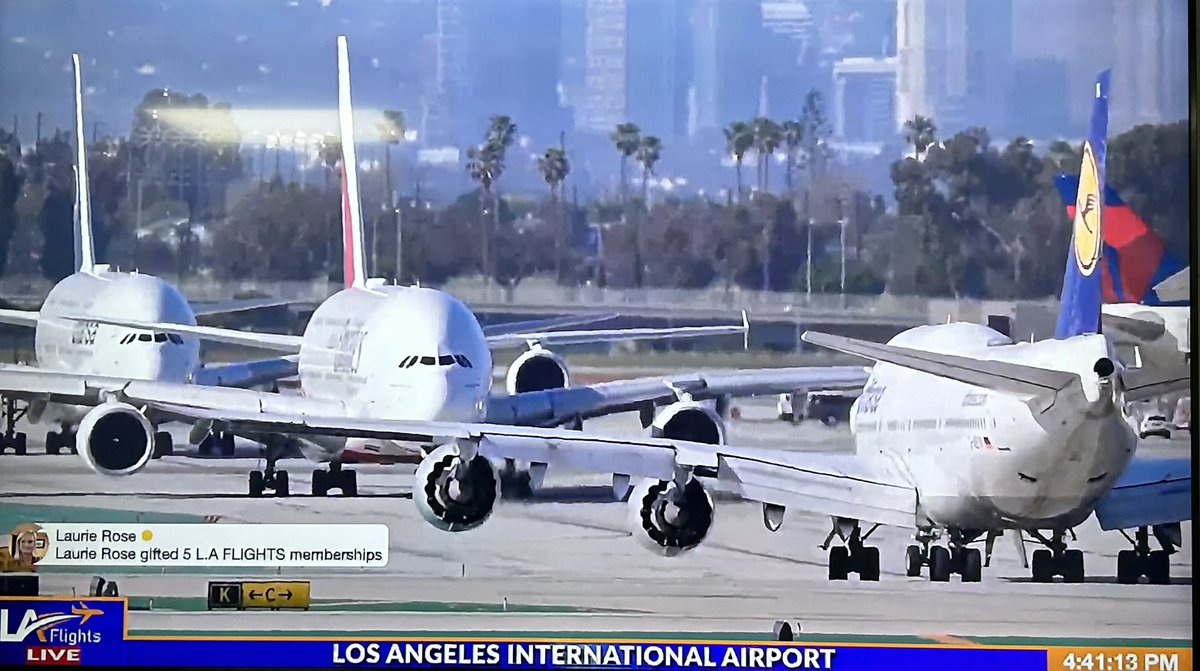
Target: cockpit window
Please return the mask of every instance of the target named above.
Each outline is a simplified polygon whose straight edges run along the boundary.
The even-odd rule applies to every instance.
[[[142,342],[152,342],[152,335],[149,333],[142,333],[138,335],[138,340]]]
[[[437,356],[424,356],[410,355],[401,360],[398,366],[400,368],[410,368],[417,364],[433,366],[454,366],[456,364],[465,368],[473,368],[473,365],[467,357],[461,354],[445,354]]]
[[[456,354],[454,357],[458,364],[466,368],[473,368],[473,367],[469,359],[464,355],[460,354]]]
[[[447,366],[454,365],[455,361],[454,356],[450,355],[441,355],[438,360],[438,364],[443,366]]]
[[[168,334],[168,338],[171,343],[179,345],[182,345],[183,343],[182,337],[180,335],[172,333],[173,334]]]
[[[154,341],[160,343],[168,341],[167,334],[163,333],[154,333]]]
[[[423,365],[436,365],[436,358],[432,356],[422,356],[419,362]]]

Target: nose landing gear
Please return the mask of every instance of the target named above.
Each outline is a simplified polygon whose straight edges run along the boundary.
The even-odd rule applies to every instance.
[[[879,525],[875,525],[863,535],[858,521],[844,518],[833,518],[833,528],[821,546],[822,549],[829,549],[828,575],[830,580],[847,580],[850,573],[858,573],[860,581],[878,581],[880,574],[880,555],[877,547],[864,545],[864,543]],[[828,548],[835,535],[844,541],[845,545]]]
[[[1051,583],[1056,575],[1062,577],[1064,583],[1082,583],[1085,578],[1084,558],[1081,549],[1068,549],[1065,540],[1066,531],[1062,529],[1055,529],[1051,538],[1047,538],[1037,530],[1031,530],[1027,533],[1047,547],[1034,551],[1032,558],[1032,577],[1034,582]]]
[[[263,471],[251,471],[249,475],[249,497],[262,497],[266,491],[272,491],[276,497],[286,497],[290,495],[289,479],[287,471],[281,470],[276,470],[275,466],[279,458],[283,456],[285,442],[277,437],[270,437],[264,442],[266,465]]]
[[[956,529],[949,529],[949,547],[930,545],[940,537],[933,528],[920,528],[914,537],[918,544],[909,545],[906,550],[906,575],[910,577],[920,577],[923,567],[929,567],[928,577],[931,582],[948,582],[951,575],[956,573],[962,576],[962,582],[980,582],[984,563],[982,553],[977,549],[966,547],[969,543],[975,541],[983,532],[974,530],[968,531]],[[989,533],[988,553],[990,561],[990,545],[992,537]]]

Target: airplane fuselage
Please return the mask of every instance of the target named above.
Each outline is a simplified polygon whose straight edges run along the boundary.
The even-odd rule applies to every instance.
[[[34,349],[38,366],[43,369],[91,375],[185,383],[199,365],[199,342],[195,339],[73,319],[92,316],[133,321],[162,322],[195,325],[195,314],[186,299],[170,284],[152,275],[99,270],[93,273],[75,273],[58,282],[48,294],[40,310],[35,328]],[[33,414],[44,420],[70,425],[76,423],[91,408],[53,404]]]
[[[980,530],[1016,527],[1044,529],[1073,527],[1083,521],[1128,465],[1136,447],[1136,435],[1125,421],[1117,403],[1105,402],[1113,393],[1099,382],[1093,367],[1100,358],[1113,358],[1110,344],[1102,335],[1081,336],[1065,340],[1013,344],[1004,335],[982,326],[963,323],[920,327],[901,333],[888,344],[985,360],[989,359],[1076,373],[1082,378],[1085,400],[1062,400],[1040,415],[1021,398],[889,364],[877,363],[863,393],[852,409],[852,428],[858,454],[909,481],[918,493],[918,524]]]
[[[474,314],[463,304],[447,294],[433,289],[385,285],[371,288],[350,288],[333,295],[315,310],[305,330],[298,363],[301,394],[310,399],[341,404],[351,416],[396,420],[482,421],[492,381],[492,360],[485,336]],[[316,461],[334,458],[344,449],[361,439],[309,438],[321,450],[305,453]]]

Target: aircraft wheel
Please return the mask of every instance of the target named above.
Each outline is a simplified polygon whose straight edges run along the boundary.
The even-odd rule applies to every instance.
[[[920,577],[924,561],[920,546],[915,545],[908,545],[906,552],[906,573],[908,577]]]
[[[216,435],[215,444],[218,454],[223,457],[232,457],[234,453],[234,434],[231,432],[222,432]]]
[[[340,481],[341,495],[344,497],[352,497],[357,496],[357,472],[352,470],[343,470],[340,474]]]
[[[22,456],[27,454],[27,433],[19,432],[14,435],[11,445],[12,446],[16,455]]]
[[[929,559],[929,580],[932,582],[948,582],[952,571],[952,559],[950,551],[946,548],[941,546],[935,546],[930,548]]]
[[[880,555],[878,547],[869,546],[860,547],[856,560],[860,581],[878,581],[880,576]]]
[[[848,548],[841,546],[837,546],[830,549],[829,560],[829,571],[828,575],[830,580],[847,580],[850,568],[850,554]]]
[[[1170,567],[1169,556],[1167,552],[1163,550],[1150,551],[1147,566],[1147,575],[1150,584],[1163,585],[1170,584]]]
[[[61,433],[55,431],[50,431],[46,433],[45,446],[47,454],[54,455],[59,455],[63,445]]]
[[[1121,584],[1137,584],[1141,574],[1141,563],[1140,558],[1135,550],[1123,550],[1118,553],[1117,560],[1117,581]]]
[[[275,471],[275,497],[287,497],[290,495],[288,473],[285,471]]]
[[[329,472],[324,469],[318,469],[313,471],[312,480],[312,487],[311,492],[313,496],[323,497],[327,495],[329,488],[328,480],[329,476]]]
[[[1032,558],[1032,577],[1034,582],[1045,583],[1052,582],[1054,573],[1054,565],[1053,556],[1050,550],[1046,549],[1039,549],[1034,552]]]
[[[249,473],[249,497],[260,497],[263,495],[265,488],[264,476],[262,472],[256,470]]]
[[[173,436],[168,432],[163,431],[161,432],[156,432],[154,438],[154,449],[153,458],[157,459],[163,456],[169,456],[173,454]]]
[[[982,553],[977,549],[962,549],[962,562],[963,564],[961,574],[962,582],[980,582],[982,575]]]
[[[213,456],[215,439],[213,434],[209,433],[198,443],[197,448],[198,454],[203,457]]]
[[[1064,582],[1071,583],[1079,583],[1083,582],[1085,577],[1084,560],[1082,551],[1077,549],[1071,549],[1063,552],[1061,559],[1061,572]]]

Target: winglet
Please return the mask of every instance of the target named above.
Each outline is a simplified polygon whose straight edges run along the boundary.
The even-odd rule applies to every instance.
[[[78,270],[85,273],[92,272],[95,267],[95,256],[92,232],[89,186],[82,104],[81,68],[79,54],[72,54],[75,90],[76,171],[76,210],[75,243],[76,259]]]
[[[343,34],[337,37],[338,55],[338,99],[339,123],[343,158],[342,173],[344,280],[345,288],[364,287],[367,277],[364,268],[363,230],[359,191],[352,111],[347,39]]]
[[[749,347],[749,339],[750,327],[748,319],[748,314],[746,308],[741,310],[743,328],[744,342],[744,350],[748,351]]]

